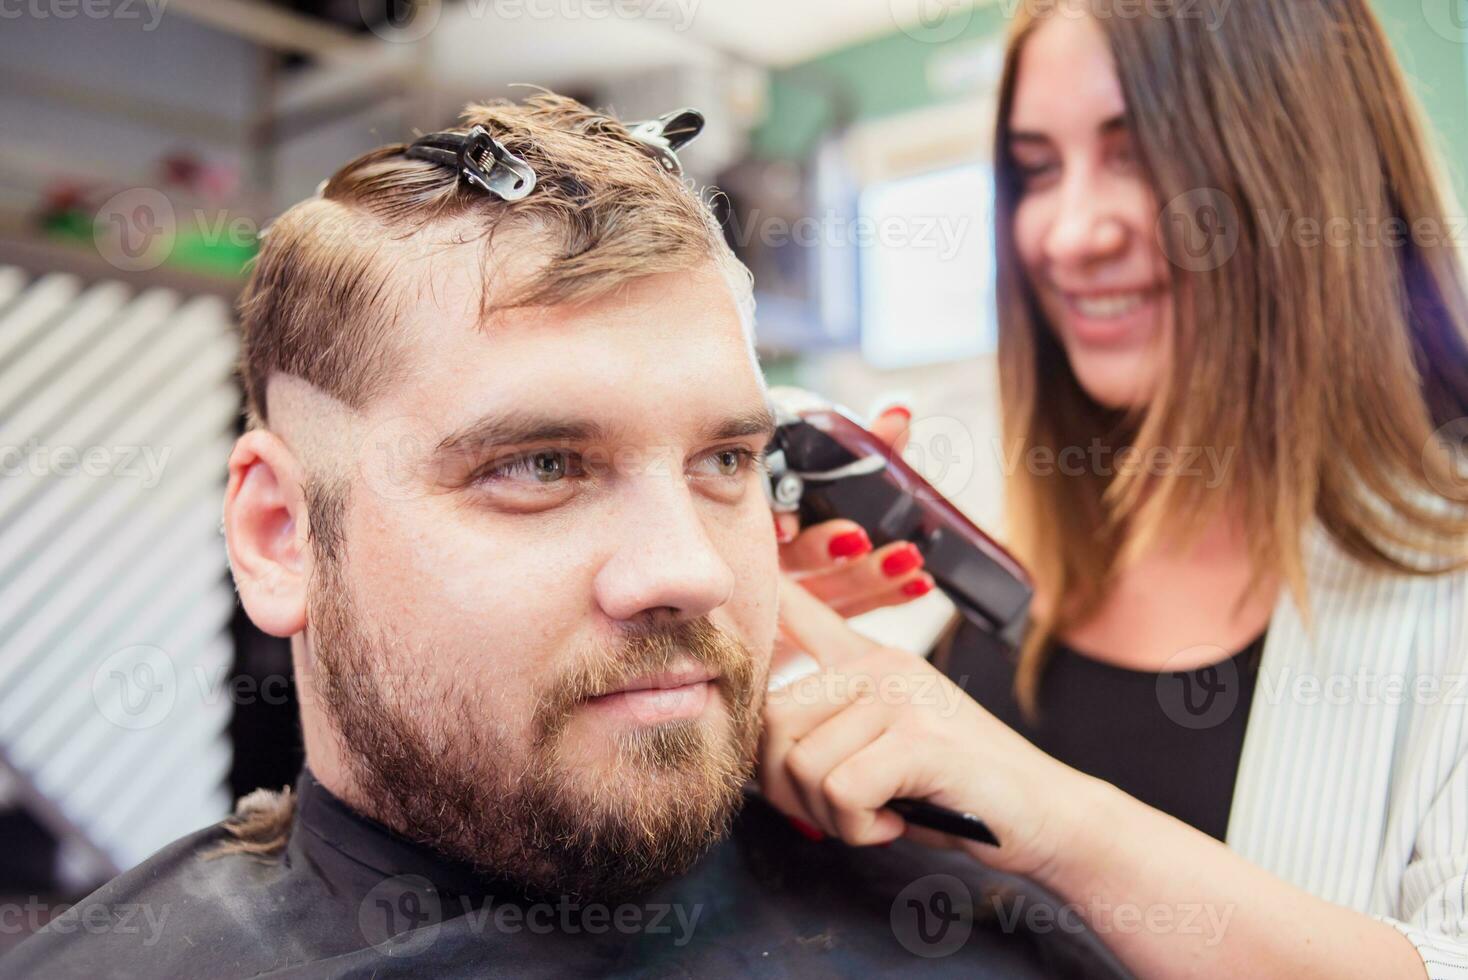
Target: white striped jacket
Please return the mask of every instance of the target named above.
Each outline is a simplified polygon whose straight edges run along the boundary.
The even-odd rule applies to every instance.
[[[1250,713],[1225,840],[1238,854],[1317,896],[1370,914],[1397,927],[1416,945],[1431,977],[1468,977],[1468,572],[1425,578],[1389,576],[1363,568],[1317,526],[1305,539],[1311,626],[1308,630],[1287,589],[1271,618]]]

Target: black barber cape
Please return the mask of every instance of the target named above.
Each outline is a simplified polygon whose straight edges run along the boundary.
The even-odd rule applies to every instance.
[[[68,910],[0,962],[0,977],[68,978],[423,977],[800,977],[904,975],[915,969],[930,977],[1124,976],[1094,936],[1081,930],[1078,918],[1023,882],[988,871],[965,855],[898,841],[886,847],[850,848],[835,840],[809,841],[757,795],[748,795],[731,835],[712,848],[690,873],[628,903],[607,906],[565,898],[539,902],[424,848],[351,810],[304,770],[299,783],[289,843],[278,855],[203,857],[228,835],[218,824],[175,842]]]

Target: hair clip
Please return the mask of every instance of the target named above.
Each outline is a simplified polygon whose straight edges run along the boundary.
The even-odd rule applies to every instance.
[[[459,171],[461,179],[506,201],[519,200],[528,195],[536,185],[536,172],[526,161],[507,150],[483,125],[476,125],[465,134],[446,131],[426,135],[413,142],[405,152],[407,156],[454,167]]]
[[[702,113],[692,108],[682,108],[650,120],[628,124],[629,134],[644,146],[657,162],[668,172],[675,175],[682,175],[682,168],[676,152],[700,134],[706,122]]]

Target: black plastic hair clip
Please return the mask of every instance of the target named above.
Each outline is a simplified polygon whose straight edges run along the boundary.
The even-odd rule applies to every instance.
[[[481,123],[465,133],[445,131],[424,135],[411,143],[405,152],[409,157],[427,160],[456,169],[463,180],[506,201],[521,200],[534,190],[538,178],[534,170],[525,160],[507,150]],[[676,152],[696,137],[704,129],[704,116],[697,109],[683,108],[646,121],[628,124],[629,133],[667,173],[681,176],[682,168]]]
[[[445,131],[425,135],[413,142],[405,152],[407,156],[426,160],[456,168],[463,180],[506,201],[515,201],[525,197],[535,188],[537,177],[535,171],[526,161],[507,150],[483,125],[476,125],[465,134]]]
[[[645,147],[652,157],[668,172],[675,175],[682,175],[682,168],[676,152],[700,134],[705,124],[704,115],[696,109],[684,108],[661,115],[655,119],[627,124],[630,135]]]

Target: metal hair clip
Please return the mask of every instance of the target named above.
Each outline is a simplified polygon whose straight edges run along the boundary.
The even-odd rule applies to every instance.
[[[534,169],[525,161],[509,151],[493,137],[483,125],[476,125],[466,133],[440,132],[426,135],[413,142],[405,152],[407,156],[457,168],[462,179],[506,201],[514,201],[526,197],[535,187],[537,178]]]
[[[682,175],[682,168],[676,152],[700,134],[705,124],[704,116],[697,109],[684,108],[661,115],[655,119],[628,124],[628,128],[631,136],[643,145],[658,163],[668,172],[675,175]]]

